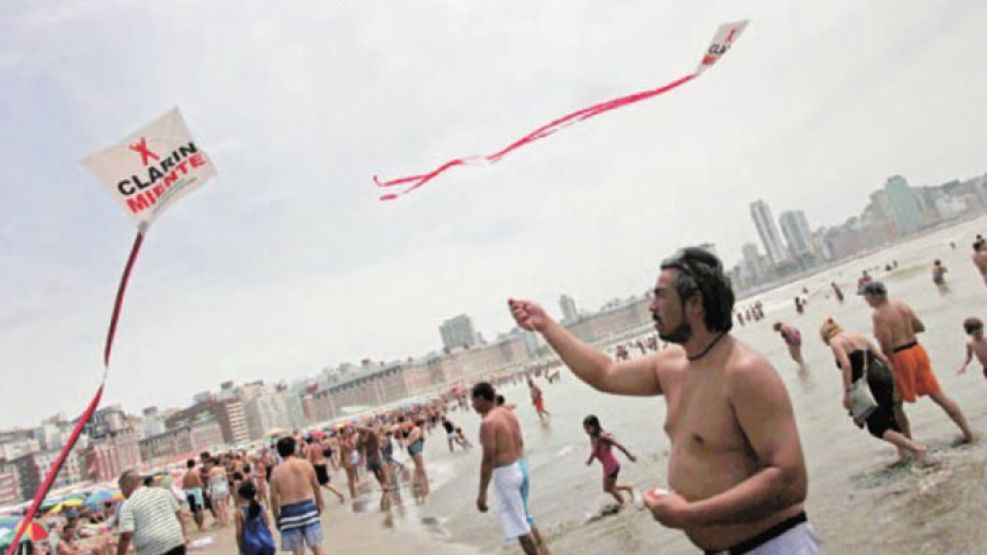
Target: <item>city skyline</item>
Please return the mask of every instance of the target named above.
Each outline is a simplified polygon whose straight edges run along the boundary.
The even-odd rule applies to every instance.
[[[132,224],[77,162],[176,104],[217,168],[219,177],[166,213],[150,231],[127,293],[104,398],[131,408],[185,404],[188,394],[227,380],[306,376],[325,366],[368,357],[395,361],[436,347],[436,324],[454,314],[468,313],[479,331],[510,329],[506,298],[527,297],[552,306],[563,292],[585,307],[601,307],[618,292],[641,292],[651,284],[659,261],[682,245],[713,242],[729,266],[752,235],[747,203],[759,197],[776,209],[802,208],[814,227],[837,226],[868,202],[865,195],[897,172],[918,187],[982,173],[987,131],[971,123],[982,119],[987,76],[969,69],[969,53],[978,49],[987,9],[982,3],[910,4],[835,2],[822,6],[767,0],[740,5],[716,0],[694,10],[669,1],[607,6],[552,1],[462,5],[300,4],[273,11],[223,0],[198,7],[195,18],[160,4],[93,5],[68,1],[42,4],[13,0],[0,9],[0,98],[10,109],[0,136],[0,302],[0,352],[20,382],[0,394],[0,427],[36,421],[57,411],[78,415],[101,377],[100,353],[113,298],[133,232]],[[394,175],[466,152],[480,152],[555,114],[662,83],[692,70],[718,24],[740,18],[752,21],[729,57],[688,87],[567,130],[496,166],[444,176],[441,184],[391,204],[379,203],[371,175]]]

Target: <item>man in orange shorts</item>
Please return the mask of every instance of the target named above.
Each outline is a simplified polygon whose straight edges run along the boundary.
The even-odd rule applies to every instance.
[[[892,370],[898,392],[904,401],[914,403],[919,396],[927,396],[942,408],[961,430],[963,442],[971,442],[973,436],[966,419],[958,405],[943,393],[939,383],[931,368],[930,360],[924,348],[916,339],[916,334],[925,331],[925,327],[907,304],[899,300],[890,301],[887,296],[887,289],[881,281],[873,281],[862,287],[861,293],[869,305],[873,308],[872,317],[875,335],[883,352],[892,362]],[[899,411],[900,425],[904,434],[910,438],[910,430],[903,411]]]

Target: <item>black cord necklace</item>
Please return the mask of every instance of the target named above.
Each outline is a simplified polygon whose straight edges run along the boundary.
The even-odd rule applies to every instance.
[[[710,352],[713,348],[726,334],[726,332],[722,332],[714,338],[701,352],[696,355],[692,356],[687,356],[687,360],[691,362],[698,360],[702,358]]]

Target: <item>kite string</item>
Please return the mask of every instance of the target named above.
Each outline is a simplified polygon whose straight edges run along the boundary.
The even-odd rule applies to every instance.
[[[6,555],[14,555],[25,531],[37,513],[69,454],[75,445],[85,426],[89,421],[97,408],[101,399],[104,389],[108,371],[112,346],[125,292],[133,266],[140,250],[147,227],[146,222],[142,222],[138,230],[119,285],[104,348],[104,368],[102,380],[96,392],[80,417],[52,465],[46,474],[43,482],[35,494],[30,507],[20,524]]]
[[[392,200],[418,189],[451,168],[458,166],[479,163],[495,163],[511,152],[526,145],[546,137],[568,126],[591,118],[606,112],[656,96],[677,88],[696,77],[695,72],[654,89],[638,92],[595,104],[560,117],[534,130],[500,150],[488,155],[453,159],[441,165],[431,172],[383,181],[376,175],[372,177],[378,187],[389,187],[407,184],[412,184],[402,192],[382,195],[379,200]]]

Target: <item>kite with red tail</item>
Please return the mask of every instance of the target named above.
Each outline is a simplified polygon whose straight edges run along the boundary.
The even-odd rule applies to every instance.
[[[137,224],[138,230],[118,288],[103,351],[104,368],[101,383],[36,492],[23,522],[28,523],[33,519],[84,428],[99,405],[105,386],[113,343],[126,289],[131,272],[149,226],[163,210],[216,175],[212,162],[192,138],[179,111],[175,108],[138,131],[119,144],[93,154],[82,162],[113,195]],[[14,555],[26,527],[20,526],[6,554]]]
[[[448,170],[458,166],[494,164],[512,151],[544,138],[566,127],[610,111],[666,93],[694,79],[711,66],[726,53],[747,25],[747,20],[720,25],[709,48],[695,71],[660,87],[627,95],[593,105],[560,117],[538,128],[496,152],[486,155],[475,155],[453,159],[439,166],[430,172],[387,180],[381,180],[376,174],[373,179],[377,186],[385,188],[407,185],[401,192],[385,194],[379,197],[381,201],[392,200],[418,189]]]

